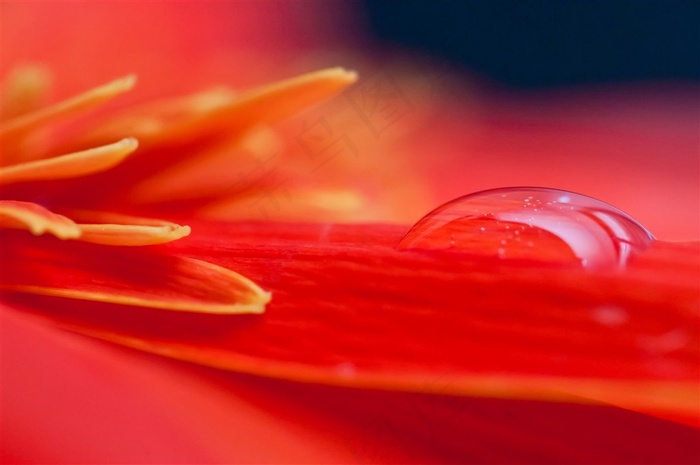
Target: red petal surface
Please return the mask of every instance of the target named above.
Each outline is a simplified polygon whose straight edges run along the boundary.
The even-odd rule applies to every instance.
[[[218,377],[194,371],[185,364],[168,361],[50,328],[2,304],[0,325],[3,356],[2,373],[2,447],[0,453],[1,463],[58,463],[73,464],[122,463],[350,463],[353,455],[338,448],[338,441],[319,440],[318,432],[334,427],[331,420],[320,421],[313,412],[303,413],[292,403],[279,402],[280,397],[268,392],[261,394],[252,386],[240,381],[222,382]]]
[[[196,226],[197,235],[168,246],[174,250],[225,265],[257,280],[274,294],[273,302],[263,316],[225,316],[182,314],[81,303],[57,306],[54,301],[24,300],[35,309],[51,306],[51,312],[40,312],[64,327],[142,349],[211,366],[275,377],[341,385],[493,397],[552,400],[579,403],[603,402],[695,424],[698,420],[698,244],[657,244],[622,272],[596,273],[532,263],[506,263],[461,255],[400,252],[391,247],[406,230],[401,227],[231,223]],[[619,326],[598,317],[601,311],[612,308],[624,312],[628,319]]]
[[[261,313],[269,299],[269,294],[240,274],[200,260],[164,255],[144,247],[109,247],[76,241],[60,241],[53,238],[35,238],[23,232],[4,231],[0,239],[3,245],[2,264],[0,275],[0,290],[112,303],[122,308],[129,306],[145,307],[188,312],[203,312],[220,314],[235,313]],[[60,300],[50,307],[61,308]]]
[[[467,398],[343,388],[295,383],[238,375],[129,351],[46,327],[13,310],[2,309],[3,378],[3,463],[220,463],[358,464],[375,463],[539,463],[640,463],[695,463],[698,453],[697,429],[607,406],[584,406],[559,403]]]

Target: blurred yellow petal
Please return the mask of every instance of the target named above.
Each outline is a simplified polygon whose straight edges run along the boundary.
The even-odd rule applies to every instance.
[[[145,145],[160,143],[169,144],[226,131],[228,137],[234,137],[246,129],[262,124],[269,124],[291,116],[306,108],[338,94],[357,79],[356,73],[339,68],[332,68],[306,74],[259,88],[239,95],[230,90],[223,88],[147,105],[140,108],[131,109],[120,115],[99,125],[86,136],[88,143],[107,140],[127,131],[135,136]]]
[[[117,142],[102,146],[78,152],[47,159],[27,162],[0,168],[0,185],[5,185],[20,182],[71,178],[87,175],[107,170],[119,164],[138,147],[138,141],[133,138],[126,138]]]
[[[263,168],[265,164],[273,165],[277,154],[282,150],[281,143],[277,134],[266,128],[255,128],[240,139],[226,140],[211,147],[203,147],[196,156],[165,167],[153,175],[136,184],[125,196],[128,201],[139,205],[169,203],[215,198],[233,193],[255,185]],[[287,169],[288,165],[279,167]]]
[[[46,101],[51,82],[51,76],[49,71],[45,67],[38,65],[32,66],[25,66],[17,68],[10,72],[4,83],[2,97],[2,117],[4,121],[39,109]]]
[[[62,121],[76,114],[97,106],[131,89],[136,82],[136,76],[130,75],[45,108],[21,115],[4,122],[0,128],[0,139],[2,143],[3,156],[0,164],[5,165],[35,159],[38,155],[21,150],[22,139],[27,133],[41,129],[56,122]]]

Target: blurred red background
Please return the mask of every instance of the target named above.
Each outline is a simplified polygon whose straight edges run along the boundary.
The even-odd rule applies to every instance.
[[[411,50],[391,49],[371,41],[361,8],[350,2],[253,2],[191,3],[151,2],[137,5],[129,3],[4,2],[3,6],[2,71],[23,62],[43,62],[56,73],[56,97],[68,95],[133,71],[139,75],[138,91],[124,97],[121,102],[193,90],[200,86],[225,83],[241,89],[308,70],[339,65],[358,70],[362,79],[392,78],[410,108],[381,138],[366,131],[358,136],[369,146],[379,146],[383,157],[412,171],[421,171],[432,206],[481,189],[523,185],[557,187],[596,197],[630,213],[662,240],[691,240],[700,238],[700,131],[700,86],[693,82],[668,81],[558,88],[553,90],[519,91],[497,86],[476,75],[452,72],[445,63]],[[425,211],[413,211],[403,222],[416,221]],[[355,164],[372,163],[361,156]],[[399,140],[383,146],[390,137]],[[408,134],[400,128],[412,128]]]

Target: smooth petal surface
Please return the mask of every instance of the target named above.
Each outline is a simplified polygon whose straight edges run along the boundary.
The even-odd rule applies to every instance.
[[[357,73],[338,67],[307,73],[297,77],[265,86],[242,95],[238,100],[235,107],[228,108],[227,111],[242,122],[257,124],[275,122],[289,117],[308,107],[338,94],[357,80]]]
[[[242,191],[262,188],[254,184],[260,181],[260,176],[252,176],[247,173],[257,173],[265,162],[275,160],[275,155],[282,150],[282,143],[278,135],[268,128],[261,127],[245,134],[241,139],[225,140],[220,144],[204,148],[198,152],[196,157],[187,158],[179,163],[163,167],[159,172],[133,187],[127,195],[127,200],[137,205],[151,204],[167,210],[176,209],[185,202],[189,205],[196,201],[195,205],[205,204],[224,195],[234,195]],[[280,163],[279,170],[287,172],[290,163]]]
[[[29,231],[35,235],[40,235],[46,233],[52,234],[60,239],[75,239],[81,236],[81,229],[75,222],[64,216],[56,214],[35,203],[6,200],[0,200],[0,228],[24,229]]]
[[[117,142],[78,152],[47,159],[22,163],[6,167],[0,168],[0,186],[19,182],[61,179],[78,177],[105,171],[119,164],[130,154],[138,148],[138,141],[133,138],[125,138]]]
[[[369,463],[552,464],[626,464],[693,463],[698,454],[697,429],[608,406],[461,397],[304,384],[241,375],[154,356],[74,335],[43,324],[21,309],[4,307],[0,310],[3,354],[3,447],[0,453],[5,463],[206,463],[365,464]]]
[[[216,89],[186,97],[173,99],[133,109],[102,124],[88,133],[87,141],[93,142],[113,138],[115,134],[127,130],[147,145],[159,142],[168,145],[176,141],[189,140],[224,131],[232,135],[261,124],[269,124],[291,116],[340,92],[358,79],[356,73],[339,68],[333,68],[306,74],[255,89],[239,95],[225,88]]]
[[[101,224],[81,224],[80,228],[83,232],[81,240],[88,242],[105,245],[134,246],[152,245],[165,243],[173,241],[189,235],[191,228],[172,224],[161,224],[149,226],[143,225]]]
[[[130,246],[140,246],[161,244],[177,240],[190,234],[191,230],[188,226],[181,226],[177,224],[165,221],[104,212],[95,212],[80,211],[72,213],[72,217],[85,222],[89,221],[93,224],[80,223],[79,226],[82,232],[81,241],[105,245]]]
[[[221,219],[225,221],[240,219],[269,219],[273,218],[278,221],[313,221],[318,218],[340,222],[371,206],[373,200],[363,193],[353,189],[344,189],[340,187],[310,187],[296,184],[285,178],[271,176],[269,190],[257,189],[237,195],[224,196],[221,200],[212,202],[201,208],[200,217],[210,219]]]
[[[200,260],[166,255],[140,248],[105,247],[81,242],[59,242],[49,239],[31,237],[25,234],[6,232],[3,238],[3,263],[0,288],[7,291],[111,303],[121,306],[134,306],[176,311],[224,314],[262,313],[271,296],[246,278],[232,271]]]
[[[68,333],[41,324],[22,312],[0,303],[0,324],[3,359],[2,370],[2,416],[3,446],[0,450],[1,463],[63,463],[68,464],[135,463],[291,463],[306,464],[351,463],[354,458],[350,451],[339,448],[340,438],[318,439],[318,432],[335,428],[338,420],[320,418],[312,412],[304,412],[296,402],[286,402],[280,396],[237,381],[223,382],[215,376],[202,376],[183,363],[175,363]]]
[[[399,252],[392,247],[406,230],[400,227],[232,223],[197,226],[200,235],[168,247],[239,270],[273,291],[276,298],[264,316],[238,318],[223,323],[214,316],[125,311],[121,308],[88,304],[58,309],[45,315],[61,326],[140,349],[216,367],[279,378],[351,386],[488,397],[610,404],[697,425],[698,337],[698,244],[657,244],[623,272],[597,273],[536,263],[517,264],[446,254]],[[603,317],[606,311],[625,315],[620,324]],[[33,303],[33,309],[48,304]]]

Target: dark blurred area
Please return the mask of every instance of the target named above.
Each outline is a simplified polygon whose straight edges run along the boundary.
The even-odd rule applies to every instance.
[[[669,79],[700,80],[700,0],[474,0],[428,1],[365,0],[365,8],[374,36],[382,41],[427,52],[447,59],[457,65],[493,81],[513,87],[532,88],[578,84]]]

